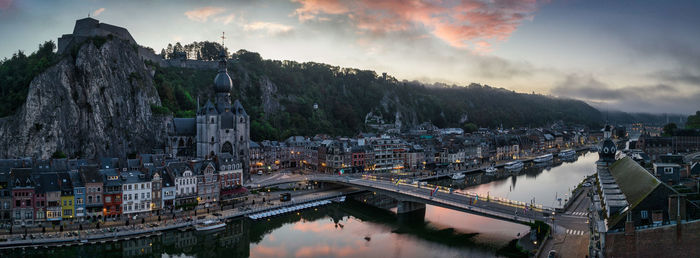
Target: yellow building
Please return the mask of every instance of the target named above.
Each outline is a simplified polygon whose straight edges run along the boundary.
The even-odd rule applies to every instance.
[[[75,215],[74,196],[72,192],[73,191],[70,191],[70,195],[66,195],[69,193],[65,191],[62,191],[63,194],[67,194],[61,196],[62,216],[63,219],[69,219],[74,217]]]

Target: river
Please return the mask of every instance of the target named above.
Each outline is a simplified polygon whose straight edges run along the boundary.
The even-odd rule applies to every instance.
[[[585,151],[577,153],[577,159],[562,162],[555,158],[554,162],[549,164],[540,164],[526,163],[521,172],[515,174],[509,173],[502,168],[499,169],[495,176],[489,176],[481,172],[466,175],[465,179],[455,180],[447,178],[429,182],[440,185],[460,189],[481,194],[500,197],[523,202],[532,202],[551,207],[561,207],[570,195],[572,190],[586,177],[595,173],[595,163],[598,159],[598,153]]]

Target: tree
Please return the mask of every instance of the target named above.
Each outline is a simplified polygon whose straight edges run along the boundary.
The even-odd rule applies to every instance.
[[[700,129],[700,111],[696,111],[695,115],[692,115],[688,116],[686,124],[686,128],[689,129]]]
[[[677,125],[674,123],[668,123],[670,124],[666,124],[663,128],[663,132],[662,135],[665,136],[669,136],[673,135],[673,132],[677,129]]]
[[[59,150],[55,151],[52,155],[52,158],[56,159],[60,159],[67,158],[67,155],[61,151]]]

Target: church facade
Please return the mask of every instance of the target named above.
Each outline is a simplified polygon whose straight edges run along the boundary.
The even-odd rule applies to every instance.
[[[174,118],[172,123],[168,125],[168,138],[166,152],[174,157],[208,159],[213,159],[223,153],[230,154],[234,160],[241,163],[244,171],[248,171],[248,163],[250,131],[250,119],[240,101],[231,102],[230,92],[232,88],[232,81],[226,69],[227,64],[225,52],[222,51],[218,72],[214,80],[213,89],[215,93],[215,102],[208,100],[203,106],[199,107],[196,113],[196,118]],[[248,181],[248,173],[244,173],[243,180]]]

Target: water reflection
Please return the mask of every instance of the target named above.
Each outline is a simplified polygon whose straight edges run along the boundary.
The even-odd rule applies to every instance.
[[[557,159],[553,162],[537,163],[527,163],[521,171],[508,171],[502,168],[493,177],[482,173],[468,174],[464,180],[441,179],[431,182],[444,186],[461,189],[486,195],[496,196],[524,202],[530,201],[552,207],[561,207],[562,203],[558,202],[557,198],[564,200],[569,197],[572,190],[587,176],[595,173],[595,162],[598,158],[596,152],[582,152],[571,158],[564,160]]]
[[[392,212],[349,201],[342,204],[335,204],[259,221],[240,219],[229,221],[225,229],[214,233],[204,233],[176,230],[164,232],[159,236],[98,244],[47,249],[43,248],[0,252],[2,257],[44,257],[48,256],[63,257],[132,257],[136,256],[165,257],[383,257],[465,257],[493,257],[497,249],[505,245],[519,233],[527,231],[527,227],[427,205],[426,222],[408,225],[398,223],[396,215]]]

